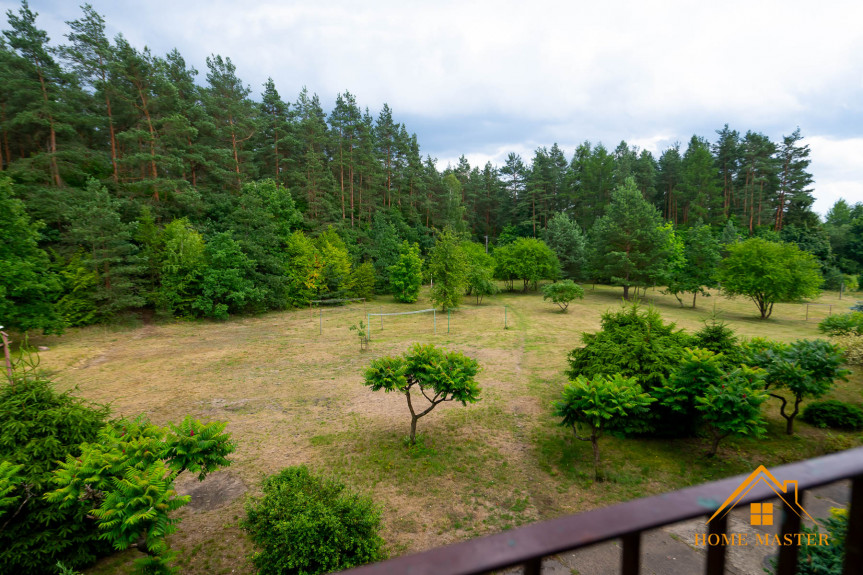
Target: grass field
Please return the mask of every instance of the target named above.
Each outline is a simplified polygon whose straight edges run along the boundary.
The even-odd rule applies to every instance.
[[[237,445],[232,466],[200,483],[186,479],[179,486],[193,495],[193,504],[183,509],[179,532],[172,539],[183,573],[252,573],[246,558],[253,550],[237,524],[243,513],[243,493],[254,495],[263,476],[302,462],[319,472],[336,475],[383,505],[385,537],[392,555],[416,551],[516,526],[751,470],[756,464],[774,465],[861,443],[860,435],[818,430],[797,421],[795,436],[786,436],[776,401],[767,402],[768,436],[759,440],[728,440],[714,459],[704,457],[705,439],[658,440],[605,438],[600,447],[608,480],[593,484],[590,444],[577,441],[550,416],[549,406],[563,388],[567,352],[581,343],[581,332],[598,330],[601,312],[620,305],[621,288],[586,285],[586,297],[563,313],[536,294],[500,294],[479,306],[467,305],[452,314],[398,316],[372,319],[371,349],[360,353],[356,335],[347,328],[369,314],[431,308],[424,291],[417,305],[396,304],[388,297],[348,308],[305,309],[216,323],[186,322],[120,327],[92,327],[33,342],[51,347],[41,357],[60,389],[76,388],[82,397],[111,405],[115,415],[134,416],[143,413],[158,423],[181,420],[187,413],[199,419],[227,421]],[[419,422],[420,442],[411,449],[404,444],[410,420],[403,395],[372,392],[362,385],[362,369],[372,358],[404,352],[413,342],[430,342],[462,351],[480,361],[481,402],[468,406],[444,404]],[[667,319],[688,330],[697,330],[713,310],[741,336],[765,336],[784,341],[818,337],[817,320],[827,315],[828,307],[814,306],[805,322],[805,306],[777,304],[770,321],[758,320],[756,306],[746,299],[698,298],[699,309],[681,308],[673,297],[649,289],[646,297]],[[860,404],[863,379],[858,369],[847,383],[839,384],[830,396]],[[124,573],[137,552],[131,551],[105,559],[88,574]],[[834,313],[854,303],[827,293],[818,303],[832,304]]]

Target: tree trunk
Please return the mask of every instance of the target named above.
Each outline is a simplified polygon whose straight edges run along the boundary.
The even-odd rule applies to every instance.
[[[417,422],[419,418],[416,415],[412,415],[411,425],[410,438],[410,444],[413,445],[415,444],[415,439]]]
[[[692,308],[695,309],[696,305],[697,292],[693,292],[693,299]]]
[[[6,165],[8,166],[12,161],[11,151],[9,143],[7,130],[5,129],[6,123],[6,103],[4,102],[0,108],[0,120],[4,127],[2,136],[3,138],[3,147],[5,148],[6,158]]]
[[[119,183],[119,175],[118,168],[115,132],[110,97],[106,88],[108,84],[105,72],[103,59],[100,53],[99,62],[103,86],[105,93],[106,110],[107,114],[111,148],[111,158],[113,170],[113,178],[115,183]]]
[[[54,125],[54,119],[52,114],[48,113],[50,150],[51,154],[50,159],[50,163],[52,175],[54,182],[57,187],[61,187],[62,183],[60,177],[56,159],[57,148],[56,139],[56,133]],[[47,106],[49,100],[45,83],[44,78],[40,69],[38,73],[44,101]]]
[[[229,116],[229,123],[231,126],[231,136],[233,155],[234,160],[235,164],[235,170],[237,178],[238,190],[241,188],[241,184],[240,169],[238,155],[238,150],[236,134],[234,129],[234,125],[233,118]]]
[[[630,299],[629,296],[629,287],[628,285],[624,285],[623,288],[623,295],[624,299],[628,301]]]
[[[598,445],[598,439],[595,428],[594,429],[591,436],[591,442],[593,451],[594,465],[594,481],[599,481],[599,465],[600,463]]]
[[[722,438],[722,436],[715,431],[711,429],[711,432],[713,437],[711,445],[711,449],[709,453],[708,452],[708,457],[714,457],[717,453],[719,444]]]

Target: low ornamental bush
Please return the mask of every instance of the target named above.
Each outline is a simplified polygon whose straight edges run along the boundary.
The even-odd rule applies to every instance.
[[[848,335],[863,336],[863,312],[857,311],[853,312],[829,316],[819,323],[818,328],[820,332],[833,336],[843,336]]]
[[[242,524],[258,548],[252,559],[260,575],[311,575],[341,570],[385,559],[384,542],[379,533],[381,526],[381,512],[371,499],[349,492],[344,484],[336,480],[313,476],[306,466],[294,466],[264,480],[262,498],[250,500],[247,506],[247,517]]]
[[[822,428],[828,428],[852,430],[863,430],[863,409],[837,400],[827,400],[819,402],[814,402],[805,408],[802,415],[802,419],[811,425]]]

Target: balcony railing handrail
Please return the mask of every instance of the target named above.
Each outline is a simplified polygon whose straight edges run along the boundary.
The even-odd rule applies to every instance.
[[[499,533],[351,569],[351,575],[381,575],[385,574],[436,575],[443,573],[454,575],[473,575],[522,564],[541,558],[702,516],[707,517],[713,514],[749,474],[744,474],[659,495],[637,499],[603,508],[535,523]],[[779,481],[796,480],[798,492],[851,478],[857,478],[856,484],[863,484],[863,447],[781,466],[769,470]],[[772,498],[777,495],[763,482],[758,482],[737,504],[746,504]],[[857,554],[862,542],[852,541]],[[849,526],[849,538],[857,527],[854,520],[854,526]],[[709,527],[705,521],[705,533]]]

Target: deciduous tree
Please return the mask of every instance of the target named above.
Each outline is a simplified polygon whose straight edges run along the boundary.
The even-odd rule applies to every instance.
[[[775,302],[793,302],[818,295],[822,279],[818,262],[814,256],[801,250],[794,244],[772,242],[759,238],[751,238],[743,242],[727,245],[728,255],[720,264],[718,278],[722,285],[723,292],[730,296],[744,296],[749,298],[757,305],[762,320],[770,317]]]
[[[417,421],[429,413],[439,404],[448,401],[458,401],[465,405],[479,401],[480,389],[475,379],[480,368],[475,360],[455,351],[450,351],[430,345],[415,344],[403,357],[385,357],[373,361],[364,373],[364,383],[374,391],[383,389],[386,393],[393,391],[405,394],[411,418],[410,444],[415,443]],[[427,407],[423,410],[414,407],[413,402],[412,390],[419,393],[427,402]]]
[[[634,378],[628,378],[616,374],[612,376],[599,375],[589,379],[581,376],[572,381],[564,387],[562,399],[555,401],[553,405],[553,414],[562,419],[561,424],[571,428],[576,438],[583,441],[590,441],[593,449],[594,480],[598,480],[600,463],[598,442],[605,430],[622,419],[646,413],[649,405],[657,400],[645,393]]]

